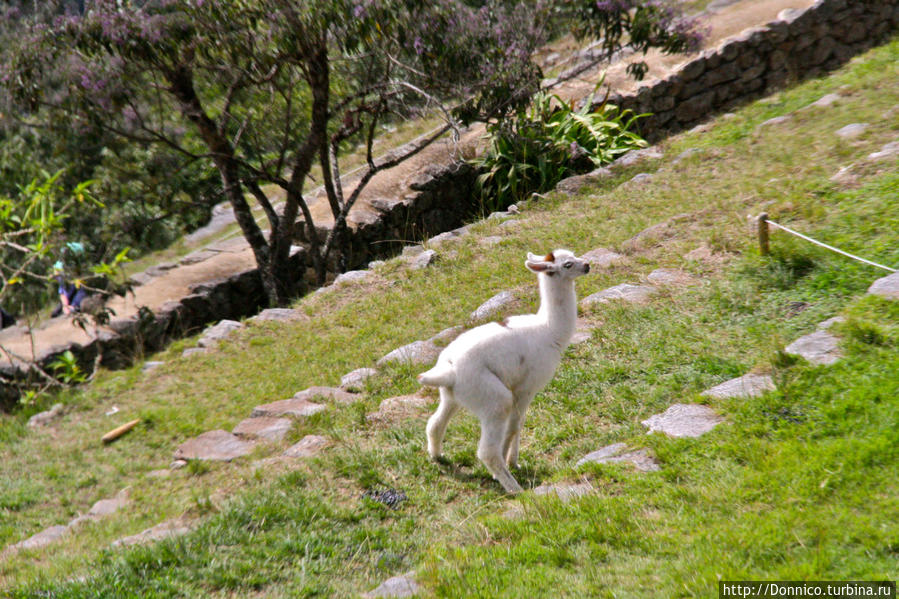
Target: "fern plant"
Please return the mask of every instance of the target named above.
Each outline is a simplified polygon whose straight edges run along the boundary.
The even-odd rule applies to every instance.
[[[538,93],[529,108],[518,113],[515,117],[499,121],[488,126],[488,149],[473,162],[482,172],[478,179],[482,205],[485,211],[495,210],[520,200],[532,193],[548,191],[562,179],[574,173],[605,165],[632,149],[647,146],[646,142],[633,129],[635,122],[644,115],[636,115],[631,110],[619,111],[618,107],[604,101],[594,109],[591,95],[580,109],[575,109],[574,102],[566,102],[556,94]]]

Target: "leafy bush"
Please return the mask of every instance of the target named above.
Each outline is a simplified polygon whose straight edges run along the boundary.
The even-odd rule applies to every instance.
[[[592,95],[579,110],[558,96],[540,92],[528,110],[521,111],[513,118],[488,125],[489,148],[473,162],[482,172],[478,179],[483,205],[486,211],[504,207],[521,199],[533,192],[542,192],[552,188],[563,178],[573,173],[605,165],[632,149],[647,146],[646,142],[630,128],[642,115],[634,115],[631,110],[621,111],[614,105],[603,102],[596,108],[592,108]]]

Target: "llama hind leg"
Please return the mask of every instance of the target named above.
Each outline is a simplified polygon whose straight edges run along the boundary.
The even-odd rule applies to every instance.
[[[436,460],[442,453],[442,445],[447,425],[451,417],[455,414],[459,407],[459,404],[455,402],[451,392],[448,388],[440,387],[440,394],[441,400],[437,411],[429,418],[427,426],[428,451],[431,458]]]

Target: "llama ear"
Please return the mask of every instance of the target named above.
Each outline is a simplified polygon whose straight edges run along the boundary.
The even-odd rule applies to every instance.
[[[544,272],[552,275],[556,271],[555,265],[551,262],[547,262],[538,257],[533,256],[533,259],[529,258],[525,263],[525,266],[530,270],[534,272],[540,273]]]

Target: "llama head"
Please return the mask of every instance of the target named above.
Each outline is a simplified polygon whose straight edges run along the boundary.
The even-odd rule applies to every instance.
[[[528,269],[539,274],[541,273],[552,277],[558,275],[566,279],[573,279],[588,273],[590,269],[589,264],[585,261],[578,258],[570,251],[563,249],[559,249],[551,252],[544,257],[529,253],[525,264]]]

